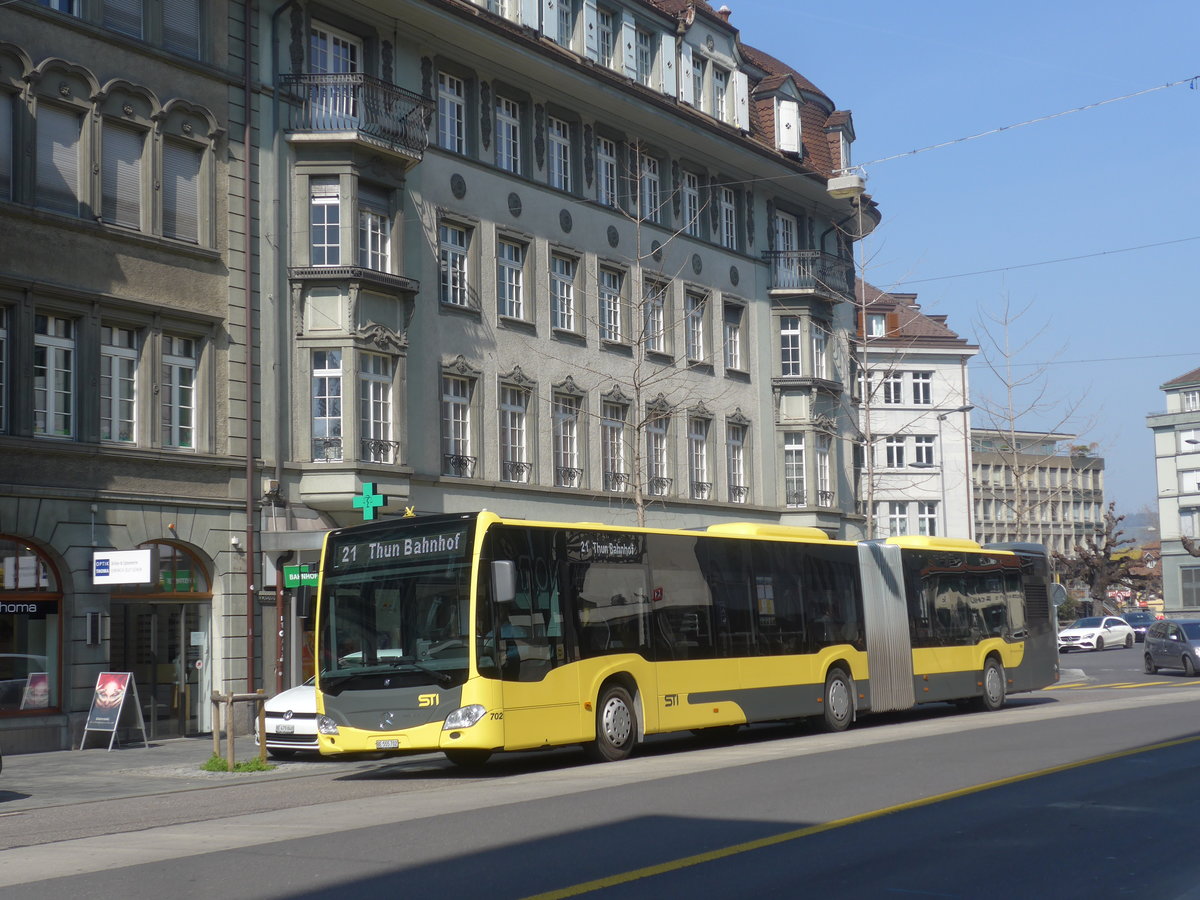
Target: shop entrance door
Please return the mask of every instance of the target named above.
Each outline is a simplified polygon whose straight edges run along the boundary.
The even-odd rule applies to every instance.
[[[156,739],[193,735],[209,729],[210,662],[211,604],[199,602],[113,602],[111,637],[113,670],[133,672],[149,738]]]

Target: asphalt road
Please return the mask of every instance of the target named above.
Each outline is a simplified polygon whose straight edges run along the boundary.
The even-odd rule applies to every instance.
[[[587,766],[575,749],[497,758],[481,775],[465,775],[434,756],[356,765],[351,771],[326,762],[313,764],[317,774],[295,780],[30,811],[14,822],[0,818],[0,835],[11,849],[0,855],[0,897],[57,898],[80,892],[99,899],[167,893],[174,897],[428,896],[510,898],[599,892],[622,897],[787,895],[975,897],[1198,897],[1200,862],[1191,851],[1194,798],[1200,795],[1199,679],[1142,675],[1138,650],[1061,656],[1068,677],[1053,690],[1017,697],[1000,713],[959,714],[944,705],[904,715],[869,716],[844,735],[824,735],[780,727],[756,727],[728,745],[710,746],[690,737],[655,738],[628,762]],[[1125,852],[1152,836],[1154,854]]]

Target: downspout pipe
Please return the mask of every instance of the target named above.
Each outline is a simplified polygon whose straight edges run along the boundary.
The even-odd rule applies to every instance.
[[[247,384],[246,411],[245,486],[246,546],[246,668],[247,692],[254,692],[256,683],[255,651],[254,647],[256,586],[255,581],[257,549],[255,519],[256,480],[255,427],[254,408],[257,384],[255,376],[256,357],[255,353],[253,307],[253,272],[252,167],[251,163],[252,141],[252,67],[251,50],[255,17],[255,0],[246,0],[245,9],[243,109],[244,113],[242,185],[243,189],[244,257],[244,285],[243,308],[245,323],[246,380]]]

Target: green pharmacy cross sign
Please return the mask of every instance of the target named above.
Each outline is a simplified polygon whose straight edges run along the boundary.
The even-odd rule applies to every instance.
[[[376,510],[386,504],[389,500],[386,496],[375,493],[376,489],[376,483],[363,483],[362,488],[362,495],[354,498],[352,502],[354,507],[362,510],[364,522],[374,520],[376,516]]]

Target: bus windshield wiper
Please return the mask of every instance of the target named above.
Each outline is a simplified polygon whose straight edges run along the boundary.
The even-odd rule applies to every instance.
[[[415,657],[408,656],[390,657],[380,660],[379,666],[391,668],[411,668],[432,676],[439,684],[446,685],[452,684],[453,678],[446,672],[430,668],[418,662]]]
[[[322,691],[338,692],[348,684],[359,679],[388,672],[405,669],[414,669],[430,676],[434,681],[443,686],[449,686],[454,680],[450,674],[424,666],[411,657],[392,657],[372,663],[355,666],[354,668],[322,673],[321,682]]]

